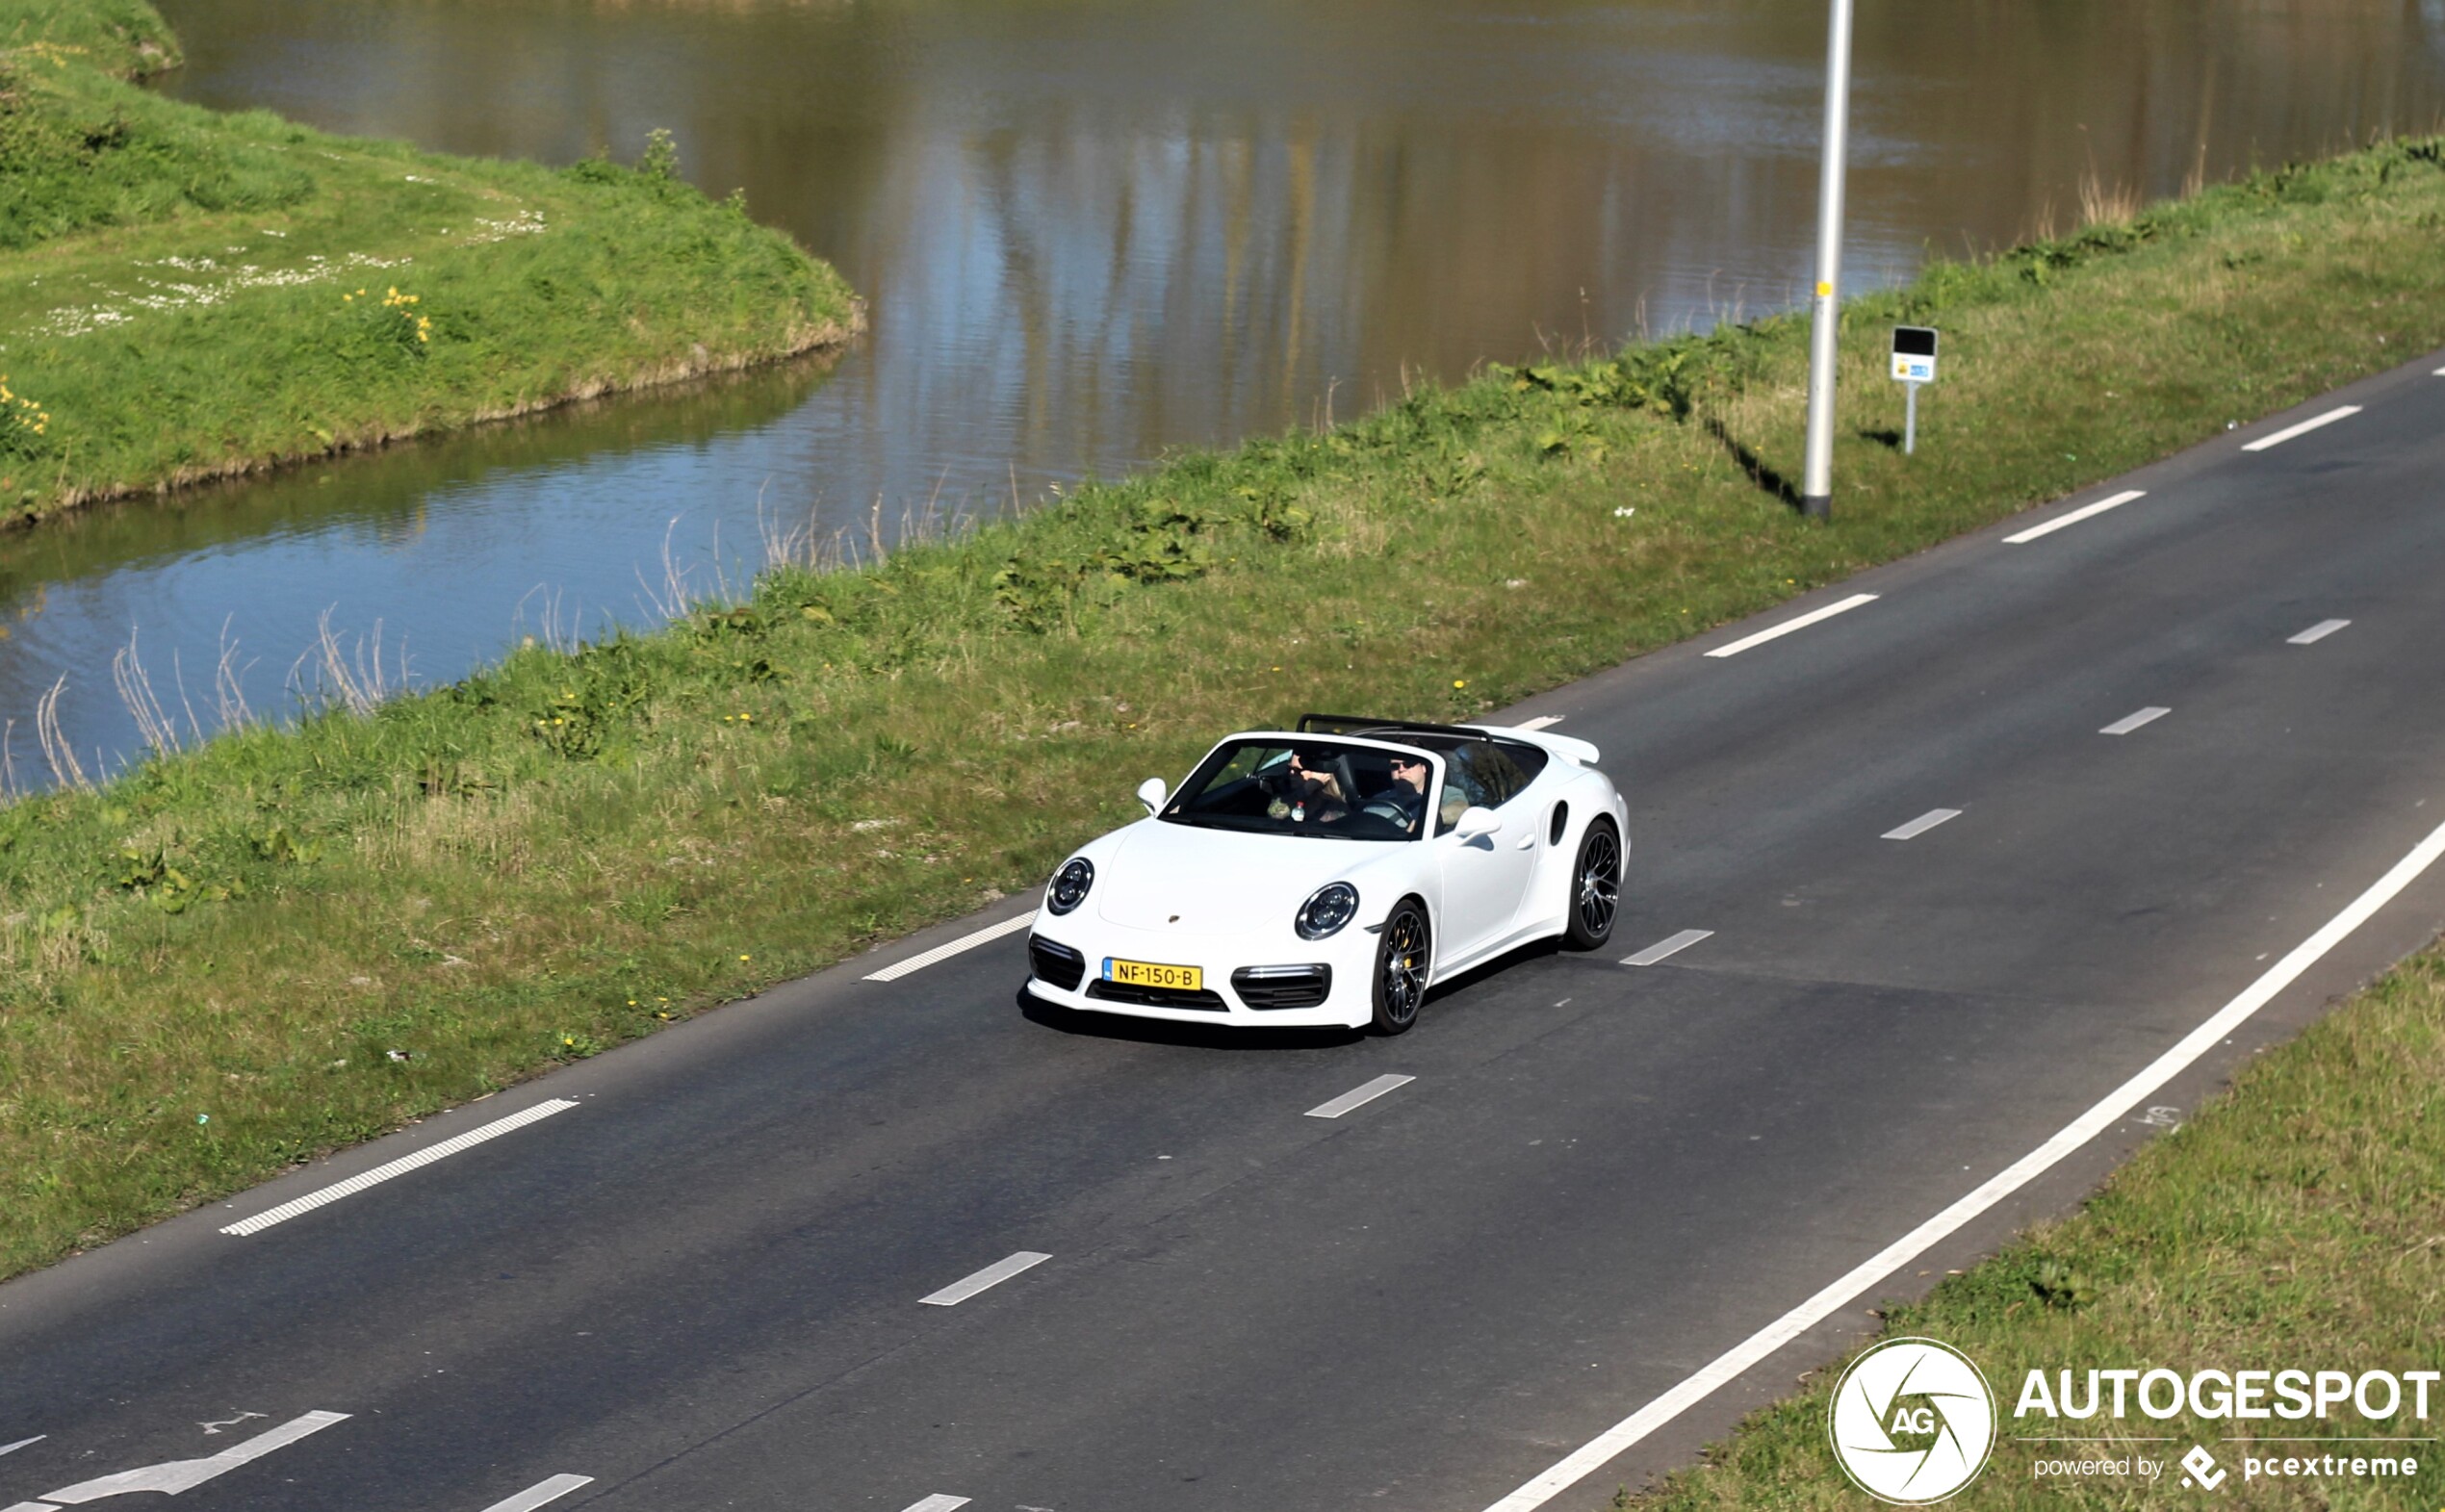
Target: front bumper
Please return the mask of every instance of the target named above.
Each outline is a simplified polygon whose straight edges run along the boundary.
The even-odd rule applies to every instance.
[[[1092,920],[1044,920],[1029,935],[1030,993],[1041,1000],[1075,1010],[1177,1022],[1284,1027],[1362,1027],[1373,1018],[1372,973],[1376,935],[1354,924],[1327,940],[1307,942],[1285,931],[1283,939],[1221,936],[1183,937],[1121,928]],[[1135,987],[1106,980],[1106,961],[1116,959],[1197,966],[1204,984],[1198,991]]]

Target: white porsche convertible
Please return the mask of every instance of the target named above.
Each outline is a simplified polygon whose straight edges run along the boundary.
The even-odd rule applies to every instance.
[[[1571,948],[1594,949],[1610,935],[1629,845],[1626,806],[1588,742],[1540,731],[1308,714],[1293,731],[1244,731],[1216,744],[1174,793],[1156,777],[1138,789],[1148,817],[1092,840],[1064,862],[1048,885],[1029,937],[1032,995],[1072,1009],[1192,1022],[1366,1027],[1393,1036],[1411,1028],[1429,986],[1528,942],[1558,935]]]

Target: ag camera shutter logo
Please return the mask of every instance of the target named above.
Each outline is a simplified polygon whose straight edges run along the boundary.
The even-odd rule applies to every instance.
[[[1997,1414],[1994,1396],[1977,1366],[1958,1351],[1931,1338],[1903,1338],[1881,1343],[1853,1361],[1837,1383],[1829,1411],[1829,1435],[1836,1458],[1854,1484],[1879,1500],[1897,1505],[1923,1505],[1944,1500],[1970,1483],[1986,1466],[1995,1442]]]

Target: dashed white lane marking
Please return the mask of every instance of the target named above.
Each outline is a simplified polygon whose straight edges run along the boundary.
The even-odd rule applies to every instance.
[[[2243,450],[2252,452],[2263,451],[2289,440],[2361,412],[2361,406],[2345,405],[2244,445]]]
[[[1848,1304],[1871,1287],[2026,1185],[2115,1123],[2234,1031],[2445,855],[2445,826],[2440,826],[2350,905],[2178,1042],[2040,1146],[1696,1372],[1489,1507],[1486,1512],[1532,1512]]]
[[[941,1494],[934,1494],[905,1509],[904,1512],[952,1512],[970,1503],[971,1499]]]
[[[1907,840],[1961,815],[1962,810],[1939,807],[1931,810],[1885,833],[1880,837],[1894,840]]]
[[[1028,927],[1036,919],[1036,911],[1030,910],[1026,914],[981,929],[939,947],[866,975],[863,980],[875,982],[890,982],[963,952]]]
[[[547,1117],[579,1106],[575,1101],[555,1097],[446,1140],[220,1228],[227,1235],[247,1236]]]
[[[2321,622],[2288,638],[2286,643],[2294,645],[2311,645],[2353,623],[2347,619],[2329,619]]]
[[[921,1304],[942,1306],[956,1305],[1052,1258],[1048,1253],[1020,1251],[919,1299]]]
[[[559,1474],[552,1477],[485,1508],[483,1512],[531,1512],[567,1494],[592,1482],[593,1477],[575,1474]]]
[[[2140,709],[2101,729],[2098,732],[2103,734],[2120,735],[2131,732],[2170,713],[2171,708],[2160,706],[2148,706]]]
[[[1416,1079],[1412,1075],[1387,1073],[1306,1112],[1305,1116],[1320,1118],[1337,1118]]]
[[[1687,929],[1677,933],[1645,948],[1630,957],[1622,959],[1621,964],[1632,966],[1642,966],[1654,964],[1712,935],[1714,932],[1707,930]]]
[[[1727,657],[1876,601],[1878,595],[1863,593],[1799,616],[1705,653],[1710,658]]]
[[[2005,544],[2024,544],[2073,525],[2144,497],[2145,490],[2129,490],[2068,512],[2044,523],[2004,538]]]
[[[1562,722],[1564,716],[1541,715],[1522,722],[1513,728],[1520,730],[1532,731],[1547,729]]]
[[[141,1492],[157,1492],[175,1496],[349,1418],[350,1414],[314,1410],[235,1445],[212,1456],[166,1462],[101,1476],[43,1494],[43,1501],[74,1504]]]
[[[5,1455],[41,1441],[46,1435],[39,1435],[0,1447],[0,1455]]]

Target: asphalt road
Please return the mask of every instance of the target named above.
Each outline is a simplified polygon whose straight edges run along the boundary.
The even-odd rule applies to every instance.
[[[864,974],[1023,910],[1009,905],[481,1102],[0,1290],[0,1510],[179,1488],[181,1512],[455,1512],[706,1508],[1059,1512],[1482,1511],[2043,1142],[2220,1009],[2445,822],[2445,386],[2439,354],[2028,516],[1541,698],[1521,709],[1599,744],[1633,803],[1632,882],[1611,949],[1587,957],[1531,952],[1443,989],[1408,1038],[1223,1038],[1022,1012],[1023,934],[1012,933],[888,983]],[[1866,1312],[2066,1204],[2244,1058],[2445,926],[2444,865],[2422,875],[2203,1059],[2110,1128],[1551,1502],[1577,1512],[1671,1464],[1874,1324]],[[527,1110],[534,1120],[245,1236],[221,1228]],[[1707,653],[1862,592],[1875,600],[1727,657]],[[999,1261],[1047,1256],[951,1306],[920,1300]],[[1386,1073],[1415,1078],[1334,1119],[1305,1113]],[[2004,538],[2130,488],[2144,496],[2030,541]],[[2349,402],[2361,411],[2256,453],[2242,445]],[[1620,959],[1685,929],[1712,933],[1655,965]],[[1960,812],[1903,840],[1883,836],[1940,807]]]

